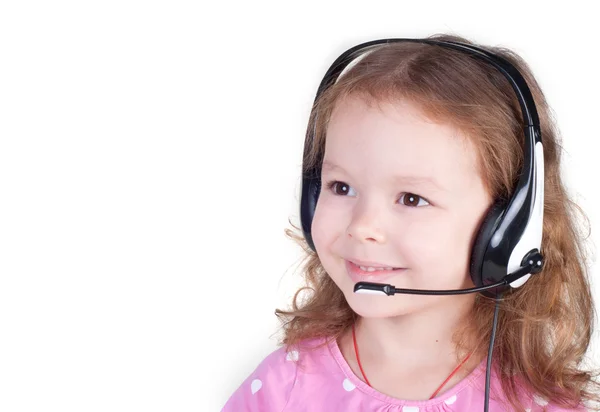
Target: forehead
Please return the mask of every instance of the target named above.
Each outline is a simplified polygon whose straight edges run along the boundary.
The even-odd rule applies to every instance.
[[[387,179],[391,176],[396,177],[409,176],[433,179],[447,189],[458,189],[471,182],[472,178],[479,178],[477,170],[477,156],[472,141],[451,125],[431,121],[417,106],[406,101],[386,102],[368,105],[359,97],[350,97],[337,103],[328,124],[323,165],[323,172],[334,170],[331,165],[336,165],[353,174],[376,179]]]

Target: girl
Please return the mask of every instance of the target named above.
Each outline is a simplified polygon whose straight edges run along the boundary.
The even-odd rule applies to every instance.
[[[306,251],[306,286],[296,292],[291,311],[275,310],[284,325],[283,347],[269,354],[231,397],[222,411],[378,411],[427,412],[484,410],[484,388],[487,357],[496,300],[481,294],[440,296],[403,294],[393,297],[377,297],[353,293],[357,281],[382,282],[409,289],[461,289],[474,287],[468,268],[475,235],[494,200],[511,196],[524,160],[523,119],[515,93],[505,76],[487,63],[456,50],[419,43],[402,42],[382,45],[353,62],[315,103],[308,128],[315,131],[315,142],[304,154],[304,172],[321,163],[321,187],[311,227],[313,251],[305,237],[286,230]],[[580,367],[591,340],[594,311],[582,241],[577,230],[574,209],[560,178],[560,137],[543,94],[526,63],[510,49],[477,46],[509,60],[524,77],[535,99],[543,138],[545,196],[541,254],[546,258],[543,270],[499,299],[499,311],[493,351],[489,405],[491,411],[584,411],[600,400],[595,374]],[[467,39],[451,35],[433,35],[429,39],[476,45]],[[300,291],[311,292],[299,299]]]

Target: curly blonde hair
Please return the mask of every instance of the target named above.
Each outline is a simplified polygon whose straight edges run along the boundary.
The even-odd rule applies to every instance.
[[[501,302],[494,348],[494,366],[501,381],[501,387],[514,410],[525,410],[517,395],[521,385],[562,407],[572,407],[583,401],[589,408],[592,401],[600,403],[598,372],[582,369],[583,361],[590,343],[595,314],[587,269],[588,254],[584,248],[585,237],[577,222],[577,212],[589,224],[587,217],[569,197],[560,176],[560,137],[544,95],[527,64],[514,52],[506,48],[483,46],[457,35],[435,34],[426,39],[466,43],[485,49],[510,61],[524,77],[533,95],[540,121],[545,163],[545,189],[542,252],[546,260],[543,272],[534,276],[522,287],[505,294]],[[403,100],[412,102],[433,120],[455,126],[474,142],[478,157],[478,168],[493,198],[508,198],[516,185],[523,161],[524,134],[522,130],[522,114],[514,90],[503,74],[489,64],[466,53],[443,47],[411,42],[400,42],[381,45],[345,72],[337,82],[324,91],[314,105],[309,122],[309,130],[315,129],[315,140],[311,150],[304,153],[304,171],[321,163],[324,153],[327,125],[337,102],[350,96],[359,96],[366,102],[392,102]],[[303,273],[306,284],[295,293],[290,311],[276,309],[275,314],[281,322],[283,333],[280,343],[290,348],[309,338],[337,339],[351,327],[356,317],[341,291],[325,271],[317,255],[308,245],[301,231],[289,221],[296,232],[286,227],[285,233],[303,248]],[[480,359],[487,357],[495,301],[478,294],[468,321],[454,334],[454,342],[459,350],[475,352]],[[308,293],[300,299],[301,291]]]

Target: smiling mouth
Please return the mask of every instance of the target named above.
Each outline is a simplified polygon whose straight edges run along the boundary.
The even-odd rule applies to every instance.
[[[352,274],[359,276],[370,277],[376,276],[396,274],[406,269],[404,268],[381,269],[377,269],[369,268],[367,271],[360,266],[350,261],[347,261],[348,268]]]

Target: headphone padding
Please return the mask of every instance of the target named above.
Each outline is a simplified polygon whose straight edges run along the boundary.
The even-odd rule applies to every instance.
[[[483,286],[482,274],[483,260],[489,244],[493,235],[498,222],[505,210],[506,202],[501,200],[500,200],[493,203],[489,209],[481,224],[472,249],[470,268],[470,274],[472,280],[476,287]]]
[[[305,178],[303,185],[302,192],[300,216],[302,229],[306,240],[311,249],[316,252],[316,251],[312,237],[311,229],[313,218],[320,192],[320,179]]]

